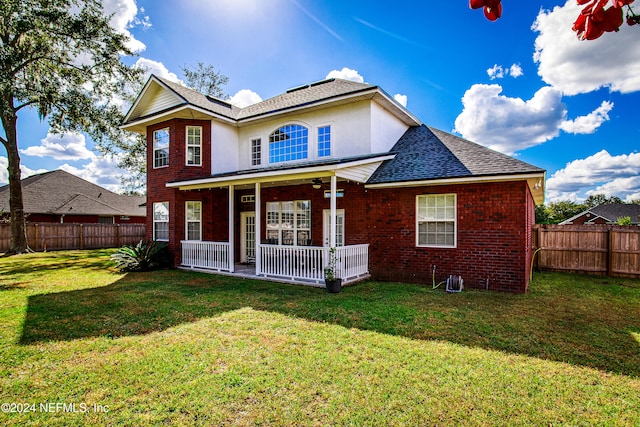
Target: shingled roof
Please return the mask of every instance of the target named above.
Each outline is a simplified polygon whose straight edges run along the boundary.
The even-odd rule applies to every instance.
[[[597,215],[606,219],[610,222],[615,222],[622,217],[630,217],[633,224],[640,224],[640,205],[633,204],[612,203],[614,204],[601,204],[588,210]]]
[[[454,178],[525,174],[542,174],[544,170],[514,158],[437,129],[423,125],[409,128],[389,152],[396,154],[395,158],[384,162],[371,177],[367,184],[394,183]]]
[[[403,113],[397,113],[403,116],[407,116],[412,125],[420,122],[395,101],[378,86],[346,80],[333,78],[320,81],[290,89],[284,93],[244,108],[239,108],[225,101],[199,93],[180,84],[157,76],[152,75],[137,100],[126,115],[122,126],[126,128],[133,123],[153,117],[161,113],[186,107],[194,107],[237,122],[301,107],[308,107],[342,99],[346,102],[353,102],[358,100],[360,95],[365,99],[377,96],[385,102],[394,104]],[[146,103],[152,103],[156,100],[150,87],[154,84],[162,86],[174,95],[173,103],[158,102],[163,107],[159,110],[153,109],[149,111],[145,108]],[[147,89],[151,93],[147,97]]]
[[[23,202],[25,213],[32,214],[64,214],[114,216],[146,216],[146,209],[143,205],[147,197],[142,196],[126,196],[117,194],[62,170],[58,170],[31,176],[22,180],[23,194]],[[9,185],[0,187],[0,211],[9,212]]]

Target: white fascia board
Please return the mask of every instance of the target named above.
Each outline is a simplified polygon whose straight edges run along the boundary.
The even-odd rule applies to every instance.
[[[544,174],[540,173],[533,173],[529,174],[499,175],[482,176],[434,179],[385,183],[371,184],[367,184],[366,188],[376,189],[377,188],[395,188],[419,186],[442,185],[459,184],[481,182],[495,182],[514,181],[527,180],[538,177],[544,178]]]
[[[397,109],[405,116],[417,125],[423,124],[419,119],[391,98],[383,91],[378,87],[370,89],[360,92],[352,93],[330,98],[307,104],[289,107],[271,112],[259,114],[250,117],[239,119],[237,124],[240,126],[252,124],[253,122],[266,120],[278,116],[315,108],[318,108],[347,100],[351,98],[356,98],[361,97],[365,99],[373,99],[378,95],[384,98]]]
[[[341,170],[366,164],[385,161],[395,158],[395,154],[391,154],[363,160],[357,160],[350,162],[338,164],[310,166],[293,169],[275,170],[265,171],[246,174],[217,177],[171,183],[166,184],[166,188],[177,188],[181,190],[202,189],[209,188],[222,187],[230,185],[240,185],[259,182],[271,182],[286,181],[294,179],[305,179],[336,175]]]
[[[195,111],[227,123],[237,126],[237,121],[210,111],[194,106],[190,104],[186,104],[159,114],[155,114],[139,120],[118,127],[123,130],[127,130],[131,127],[136,127],[149,122],[158,122],[162,119],[188,109]]]

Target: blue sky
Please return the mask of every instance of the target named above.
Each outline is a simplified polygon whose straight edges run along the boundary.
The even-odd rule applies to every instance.
[[[640,199],[640,121],[637,114],[640,103],[640,28],[623,25],[619,33],[609,33],[595,41],[579,41],[569,29],[580,10],[574,0],[540,1],[503,0],[503,17],[495,22],[486,21],[481,10],[470,10],[466,0],[440,2],[333,0],[184,0],[178,1],[104,0],[105,10],[114,13],[113,26],[131,36],[131,44],[138,52],[138,57],[125,59],[128,63],[146,67],[151,72],[180,81],[182,65],[193,66],[199,61],[211,64],[231,79],[225,89],[234,103],[245,104],[277,95],[289,88],[335,76],[376,84],[403,103],[426,124],[450,132],[514,156],[547,170],[547,201],[566,199],[579,201],[594,193],[614,194],[625,200]],[[93,150],[93,143],[83,135],[49,135],[47,123],[41,123],[34,112],[26,111],[19,118],[19,139],[24,174],[61,168],[116,191],[123,172],[114,167],[113,160],[100,158]],[[0,149],[0,166],[6,165],[6,153]],[[6,170],[0,171],[0,182],[6,182]]]

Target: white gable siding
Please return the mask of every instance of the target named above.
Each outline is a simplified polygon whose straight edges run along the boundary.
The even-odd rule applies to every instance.
[[[149,97],[144,104],[137,107],[135,113],[139,117],[144,117],[170,108],[185,102],[175,95],[175,94],[156,85],[153,89],[153,93]]]
[[[406,131],[409,127],[378,104],[372,102],[371,113],[371,147],[372,153],[379,153],[388,152]]]
[[[238,133],[237,128],[215,121],[211,121],[211,138],[212,174],[231,172],[239,170],[238,159]]]

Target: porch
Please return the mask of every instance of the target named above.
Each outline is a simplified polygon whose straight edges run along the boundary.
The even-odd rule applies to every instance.
[[[324,286],[324,268],[329,265],[331,257],[330,247],[290,246],[263,244],[256,245],[256,255],[253,266],[237,268],[231,255],[232,246],[227,242],[181,241],[182,268],[195,269],[213,273],[228,274],[252,278],[281,281],[316,286]],[[343,285],[355,282],[368,277],[369,273],[368,258],[368,244],[336,246],[335,255],[336,264],[335,273],[336,277],[342,278]]]

